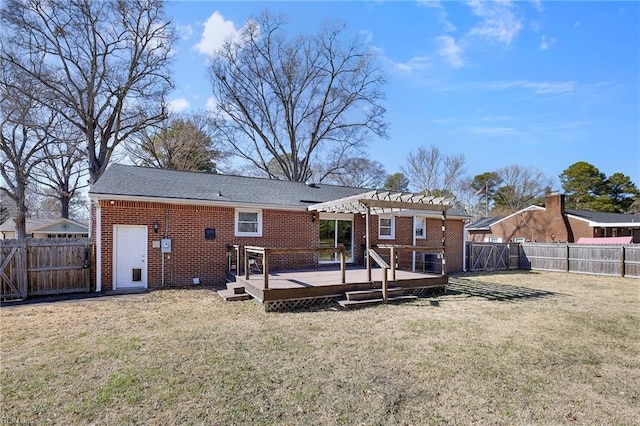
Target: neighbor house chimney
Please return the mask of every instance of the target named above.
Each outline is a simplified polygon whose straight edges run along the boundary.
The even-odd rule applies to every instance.
[[[568,220],[565,215],[565,199],[564,194],[553,193],[546,196],[545,202],[547,234],[545,238],[547,242],[568,242],[570,238],[569,236],[571,233],[568,224]]]

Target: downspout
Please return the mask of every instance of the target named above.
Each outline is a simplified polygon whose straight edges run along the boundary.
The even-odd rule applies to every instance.
[[[467,240],[467,235],[468,231],[465,229],[467,224],[471,221],[468,220],[467,221],[463,221],[463,272],[467,272]]]
[[[102,259],[101,229],[101,208],[100,201],[96,200],[96,225],[95,235],[96,257],[96,291],[97,293],[101,292],[101,281]]]

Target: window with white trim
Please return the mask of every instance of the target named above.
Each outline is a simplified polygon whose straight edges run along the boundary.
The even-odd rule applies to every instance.
[[[262,237],[262,210],[256,210],[236,209],[235,214],[235,236]]]
[[[526,241],[527,240],[523,237],[516,237],[512,240],[516,243],[525,243]]]
[[[386,216],[388,217],[381,216],[379,219],[379,228],[378,235],[380,239],[393,239],[395,236],[395,218],[392,216]]]
[[[415,217],[414,220],[414,227],[415,237],[418,238],[426,238],[426,219],[423,217]]]
[[[502,238],[500,237],[487,237],[486,239],[485,237],[485,242],[494,243],[502,243]]]

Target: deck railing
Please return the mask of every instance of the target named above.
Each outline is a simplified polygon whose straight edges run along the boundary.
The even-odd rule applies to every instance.
[[[269,289],[269,257],[275,254],[290,254],[313,253],[340,253],[341,283],[346,283],[346,252],[344,247],[325,247],[303,248],[269,248],[254,246],[244,246],[244,271],[245,279],[249,281],[250,269],[250,255],[256,255],[261,258],[262,268],[262,272],[265,290]],[[237,255],[237,265],[240,265],[239,254],[240,250],[238,246],[235,246]],[[238,269],[236,274],[241,275]]]
[[[385,244],[378,244],[377,247],[381,249],[386,249],[390,250],[390,259],[392,280],[396,279],[397,256],[399,252],[406,252],[408,251],[413,252],[436,253],[441,254],[441,274],[446,276],[446,271],[445,248],[441,246],[428,247],[428,246],[399,245]]]
[[[372,248],[368,252],[368,256],[382,268],[382,293],[384,302],[386,302],[388,298],[388,270],[392,267],[376,252]],[[369,276],[369,280],[371,280],[370,269],[368,272]],[[393,275],[395,281],[395,269]]]

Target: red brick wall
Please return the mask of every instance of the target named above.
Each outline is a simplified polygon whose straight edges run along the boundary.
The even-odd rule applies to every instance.
[[[448,273],[455,272],[459,272],[463,270],[463,232],[464,224],[462,220],[448,219],[446,223],[445,246],[445,251],[446,269]],[[395,217],[395,239],[378,239],[378,216],[372,216],[371,227],[372,245],[380,244],[413,245],[413,217]],[[416,245],[427,247],[436,247],[438,248],[442,246],[442,221],[438,218],[428,218],[426,221],[426,238],[416,238]],[[412,263],[412,252],[404,252],[398,256],[398,262],[402,268],[409,268]],[[379,252],[386,260],[390,260],[388,250],[379,250]]]
[[[113,203],[101,201],[102,289],[107,292],[113,288],[113,225],[148,225],[148,287],[155,288],[162,286],[162,255],[159,248],[152,248],[152,242],[160,240],[165,234],[172,239],[172,253],[165,255],[165,286],[191,285],[193,278],[199,277],[201,284],[223,286],[225,279],[227,245],[250,245],[268,247],[317,247],[319,235],[318,221],[312,223],[310,213],[267,210],[263,210],[263,224],[262,237],[235,237],[235,209],[222,207],[176,205],[156,203],[115,201]],[[277,255],[270,259],[271,268],[312,266],[316,260],[313,254]],[[215,228],[217,237],[213,240],[204,240],[204,228]],[[151,225],[157,220],[160,226],[159,232],[155,234]]]
[[[113,235],[114,225],[144,225],[148,227],[147,283],[149,288],[159,288],[162,284],[162,254],[160,248],[152,248],[153,241],[159,241],[165,234],[172,239],[172,252],[165,255],[165,286],[190,286],[196,276],[203,285],[224,286],[228,245],[307,248],[319,246],[319,220],[313,222],[309,212],[270,210],[262,210],[262,237],[235,237],[235,208],[179,205],[147,202],[101,201],[102,291],[113,290]],[[448,220],[447,225],[447,267],[449,272],[462,271],[462,220]],[[372,244],[412,244],[413,217],[396,217],[395,240],[378,240],[378,223],[376,215],[371,217]],[[317,266],[317,254],[278,254],[270,258],[270,267],[275,269]],[[360,215],[354,215],[354,264],[364,264],[364,256],[366,220]],[[419,245],[440,246],[442,235],[440,219],[427,219],[427,238],[416,240]],[[204,240],[204,228],[213,228],[217,231],[215,240]],[[152,226],[156,220],[159,224],[159,232],[155,233]]]

